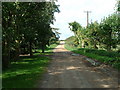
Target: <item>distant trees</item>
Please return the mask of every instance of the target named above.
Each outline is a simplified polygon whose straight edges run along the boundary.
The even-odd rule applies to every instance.
[[[107,49],[105,50],[110,51],[113,49],[117,49],[115,48],[119,47],[120,43],[120,0],[117,0],[116,7],[116,12],[111,15],[109,15],[109,16],[102,19],[100,23],[96,22],[98,21],[92,22],[86,27],[83,27],[77,22],[76,21],[72,22],[69,23],[69,27],[72,32],[73,30],[73,32],[75,36],[74,45],[79,47],[83,48],[87,47],[85,48],[103,49]]]
[[[117,0],[117,5],[116,3],[117,10],[116,11],[120,12],[120,0]]]
[[[79,23],[75,22],[73,22],[69,23],[70,30],[74,32],[76,37],[77,40],[78,38],[78,46],[83,48],[85,47],[90,48],[101,49],[99,48],[106,49],[107,51],[111,51],[113,49],[111,48],[116,48],[118,44],[119,46],[120,42],[120,37],[119,39],[120,33],[120,24],[117,22],[119,22],[118,18],[118,14],[116,13],[114,14],[113,14],[105,18],[99,23],[96,21],[89,24],[86,28],[82,27]]]
[[[3,56],[2,60],[3,64],[3,68],[9,67],[8,66],[11,61],[12,60],[16,60],[18,59],[20,54],[23,53],[23,54],[28,53],[32,56],[32,50],[33,46],[41,48],[43,53],[44,53],[44,50],[47,44],[49,45],[50,41],[50,39],[54,37],[56,40],[57,38],[55,34],[50,26],[53,22],[55,20],[54,15],[55,12],[59,12],[58,6],[54,3],[56,2],[3,2],[2,5],[2,32],[3,30],[2,39],[2,56]]]

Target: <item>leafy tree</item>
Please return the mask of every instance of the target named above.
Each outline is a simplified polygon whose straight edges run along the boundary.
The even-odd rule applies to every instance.
[[[53,33],[51,26],[50,28],[50,24],[53,24],[54,19],[55,21],[54,14],[55,12],[59,12],[58,6],[54,3],[56,2],[38,2],[40,3],[32,2],[6,2],[2,3],[2,5],[3,8],[2,11],[3,16],[2,14],[3,23],[2,21],[3,31],[3,36],[2,34],[3,39],[2,41],[3,49],[2,47],[3,53],[3,67],[8,67],[9,64],[11,59],[17,60],[19,57],[20,53],[26,53],[26,50],[28,54],[29,52],[31,57],[32,55],[32,50],[33,46],[39,45],[37,43],[41,44],[38,46],[42,46],[41,47],[43,53],[46,46],[49,42],[51,37],[53,37],[54,31]]]
[[[120,12],[120,0],[117,0],[116,6],[117,8],[117,10],[115,11]]]
[[[88,40],[87,38],[89,45],[89,46],[93,46],[93,48],[98,49],[97,45],[99,44],[99,39],[100,39],[98,35],[99,25],[96,20],[95,22],[88,25],[87,30],[87,34]]]
[[[81,40],[80,42],[80,38],[78,34],[78,29],[79,31],[82,27],[78,22],[74,21],[74,22],[69,23],[69,27],[71,31],[73,31],[74,34],[78,41],[78,44],[80,44]]]
[[[114,14],[104,19],[100,24],[100,30],[101,44],[102,42],[105,46],[105,48],[109,51],[111,51],[112,48],[116,48],[116,47],[118,40],[118,36],[119,32],[118,34],[119,30],[119,26],[117,22],[117,18],[116,14]]]
[[[93,22],[90,24],[85,28],[82,27],[79,23],[75,22],[73,22],[69,23],[69,27],[71,31],[73,31],[76,38],[75,43],[74,43],[75,45],[77,41],[77,45],[79,45],[83,48],[85,48],[85,46],[89,46],[90,49],[91,47],[96,49],[103,48],[109,50],[107,51],[111,51],[113,47],[114,48],[117,48],[117,44],[118,46],[120,42],[119,35],[120,37],[120,30],[119,19],[118,14],[115,13],[103,19],[100,24],[96,21],[93,23]]]

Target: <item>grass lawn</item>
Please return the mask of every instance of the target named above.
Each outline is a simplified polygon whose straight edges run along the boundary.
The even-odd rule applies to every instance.
[[[12,62],[10,68],[4,71],[3,70],[2,77],[2,87],[5,88],[35,88],[36,84],[37,81],[40,80],[40,79],[42,75],[46,70],[46,68],[48,65],[51,59],[51,58],[43,56],[39,56],[40,53],[34,53],[34,56],[32,57],[27,56],[25,57],[21,57],[19,58],[21,59],[16,62]],[[52,54],[49,52],[52,52],[53,48],[54,48],[58,45],[56,44],[54,44],[50,46],[44,51],[48,53],[44,53],[44,55],[48,54]]]
[[[52,50],[59,44],[57,43],[58,44],[54,44],[50,45],[47,49],[46,47],[45,53],[40,53],[43,51],[40,49],[35,49],[32,51],[36,53],[33,54],[35,55],[51,55],[52,54]],[[35,52],[35,51],[36,51],[37,52]]]
[[[101,61],[102,62],[110,65],[114,67],[115,68],[120,70],[120,53],[114,52],[108,52],[104,50],[91,49],[85,48],[79,48],[71,46],[67,44],[65,44],[65,48],[73,52],[84,55],[90,58]]]

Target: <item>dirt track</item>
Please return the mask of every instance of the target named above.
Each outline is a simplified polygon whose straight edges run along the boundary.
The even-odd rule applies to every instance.
[[[53,59],[51,63],[48,68],[48,72],[43,76],[43,80],[39,82],[38,88],[117,88],[118,86],[118,72],[115,70],[105,65],[102,65],[98,67],[92,67],[88,65],[84,62],[84,56],[73,56],[71,52],[65,49],[64,48],[64,44],[62,41],[61,44],[57,46],[54,50],[54,54],[52,58]],[[107,68],[109,69],[104,69]]]

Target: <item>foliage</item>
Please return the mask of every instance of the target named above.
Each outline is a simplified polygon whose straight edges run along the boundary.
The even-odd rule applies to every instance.
[[[73,31],[74,34],[76,38],[76,41],[79,41],[75,43],[80,44],[81,43],[81,39],[79,35],[78,31],[80,31],[82,27],[78,22],[74,21],[74,22],[69,23],[69,27],[71,31]]]
[[[116,3],[117,10],[116,11],[120,12],[120,0],[117,0],[117,5]]]
[[[87,31],[86,35],[88,39],[87,40],[89,47],[91,47],[97,49],[98,49],[98,47],[100,39],[98,29],[99,31],[99,25],[97,21],[96,21],[93,23],[89,24],[87,28],[86,27]]]
[[[78,22],[73,22],[69,23],[70,30],[74,32],[75,34],[76,39],[75,39],[78,43],[75,42],[74,44],[76,45],[76,44],[82,48],[86,48],[84,47],[89,48],[99,49],[103,48],[101,49],[107,49],[105,50],[110,51],[114,48],[118,48],[117,47],[120,43],[119,35],[120,33],[120,26],[118,18],[118,14],[115,13],[105,18],[99,23],[97,21],[93,22],[92,22],[85,28],[81,26]]]
[[[52,38],[53,38],[57,41],[58,39],[50,26],[50,24],[53,24],[54,19],[55,21],[54,14],[55,12],[59,12],[58,5],[55,4],[55,2],[38,2],[40,3],[34,2],[3,2],[2,5],[2,18],[3,24],[2,22],[3,31],[2,38],[3,36],[2,42],[2,46],[3,46],[2,50],[3,60],[3,68],[4,68],[8,67],[11,59],[13,60],[17,60],[20,54],[27,54],[29,53],[31,57],[33,54],[32,50],[33,46],[36,47],[41,48],[43,53],[44,53],[44,49],[47,47],[45,46],[50,44],[51,37]]]
[[[111,48],[116,48],[119,43],[120,43],[119,38],[119,26],[120,26],[118,22],[118,15],[116,14],[114,14],[110,16],[102,20],[102,21],[99,26],[100,27],[99,32],[99,36],[101,39],[100,38],[100,43],[104,44],[106,49],[109,51],[111,51]]]

